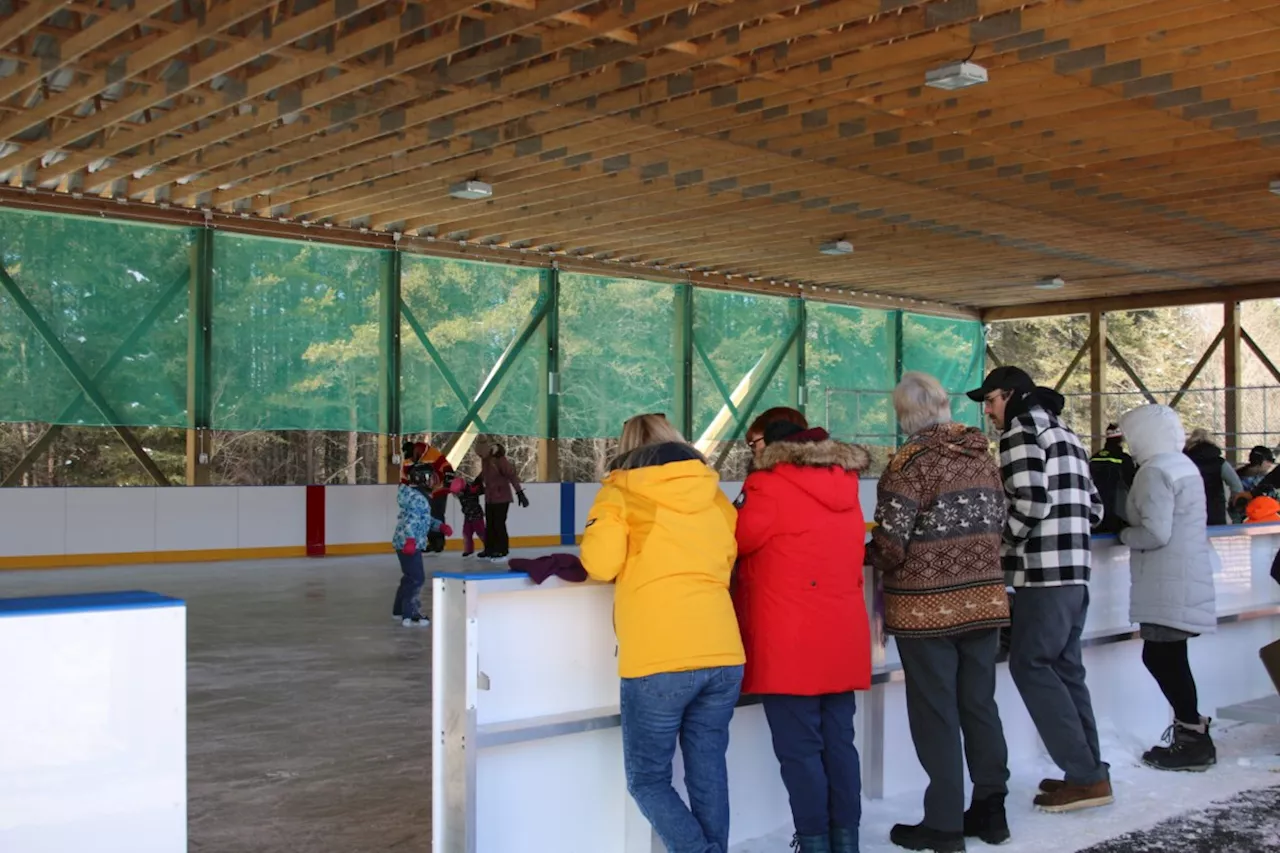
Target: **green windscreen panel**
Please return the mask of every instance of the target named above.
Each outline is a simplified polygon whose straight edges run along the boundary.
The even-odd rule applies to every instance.
[[[0,291],[0,420],[71,424],[181,427],[186,424],[187,292],[190,276],[191,230],[86,218],[42,214],[0,209],[0,260],[8,277]],[[107,402],[108,414],[89,401],[56,351],[60,347]],[[36,328],[39,323],[56,344],[51,346]],[[14,286],[21,296],[9,293]]]
[[[379,371],[379,289],[386,265],[386,254],[377,251],[218,233],[213,243],[212,375],[213,427],[227,430],[292,429],[376,432],[378,427]]]
[[[921,371],[935,376],[952,396],[953,415],[957,421],[977,426],[982,424],[981,405],[968,400],[963,392],[980,386],[984,377],[985,347],[982,324],[976,321],[903,313],[903,371]]]
[[[798,307],[798,300],[696,288],[694,292],[693,417],[695,439],[713,429],[717,440],[741,438],[754,415],[773,406],[794,405],[797,399],[796,366]]]
[[[559,280],[560,435],[569,439],[619,436],[622,423],[632,415],[653,412],[671,413],[674,420],[677,355],[674,348],[676,287],[649,282],[587,275],[562,273]]]
[[[504,435],[538,435],[542,432],[540,406],[542,398],[541,367],[544,362],[546,322],[538,320],[545,272],[538,269],[407,255],[402,257],[401,398],[401,424],[403,433],[458,431],[486,385],[494,388],[478,408],[481,432]]]
[[[890,396],[896,382],[894,313],[888,311],[810,302],[807,306],[806,380],[808,391],[806,414],[812,423],[822,425],[837,438],[862,444],[892,446],[896,445],[896,422]]]

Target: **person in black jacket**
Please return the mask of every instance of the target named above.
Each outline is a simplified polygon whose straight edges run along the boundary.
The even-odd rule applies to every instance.
[[[1090,459],[1090,474],[1103,502],[1105,514],[1103,520],[1094,530],[1098,533],[1117,534],[1126,523],[1124,516],[1125,501],[1136,474],[1136,466],[1132,457],[1123,450],[1124,436],[1115,423],[1107,425],[1105,447]]]
[[[1196,465],[1204,482],[1208,525],[1224,525],[1228,523],[1228,506],[1227,491],[1229,487],[1232,500],[1241,495],[1243,489],[1240,479],[1235,470],[1224,458],[1222,450],[1213,440],[1213,436],[1205,428],[1194,429],[1187,441],[1184,452]]]

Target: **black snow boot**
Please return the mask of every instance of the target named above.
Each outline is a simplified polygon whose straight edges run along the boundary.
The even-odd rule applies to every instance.
[[[1211,718],[1202,717],[1199,725],[1192,725],[1177,721],[1166,730],[1163,740],[1168,745],[1155,747],[1143,754],[1143,762],[1153,768],[1171,771],[1204,771],[1216,764],[1216,749],[1210,734]]]
[[[987,844],[998,845],[1006,843],[1011,838],[1005,807],[1006,794],[994,794],[982,799],[975,799],[964,815],[964,836],[969,837],[977,837]]]
[[[919,851],[933,851],[937,853],[963,853],[966,849],[965,839],[962,832],[945,832],[927,827],[922,824],[915,825],[897,824],[891,829],[890,840],[894,845],[910,850]]]
[[[832,853],[831,839],[828,835],[805,836],[797,833],[792,838],[791,849],[797,853]]]

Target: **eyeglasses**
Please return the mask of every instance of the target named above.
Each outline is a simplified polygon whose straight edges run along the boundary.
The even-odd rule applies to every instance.
[[[762,443],[765,441],[762,435],[753,439],[747,439],[746,442],[747,446],[753,451],[755,450],[757,445]]]
[[[989,406],[994,404],[998,399],[1007,399],[1010,392],[1003,390],[998,390],[985,396],[983,400],[984,404]]]

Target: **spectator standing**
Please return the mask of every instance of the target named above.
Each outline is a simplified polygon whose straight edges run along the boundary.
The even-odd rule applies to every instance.
[[[1085,677],[1081,641],[1089,600],[1088,585],[1091,567],[1091,526],[1103,520],[1103,506],[1089,474],[1088,455],[1077,436],[1058,419],[1065,399],[1052,389],[1037,386],[1023,369],[1006,365],[989,372],[981,387],[968,392],[969,398],[983,403],[986,416],[1000,432],[1000,465],[1008,511],[1001,548],[1006,584],[1014,588],[1009,662],[1010,672],[1046,748],[1066,778],[1043,780],[1033,803],[1044,811],[1062,812],[1106,805],[1114,802],[1108,765],[1102,761],[1095,717]]]
[[[966,834],[997,845],[1011,838],[1004,808],[1008,781],[1007,748],[995,698],[999,628],[1009,625],[1009,609],[999,551],[1006,512],[999,470],[984,431],[952,422],[949,396],[934,376],[908,371],[894,390],[893,401],[902,434],[909,436],[879,480],[876,516],[867,562],[884,573],[885,631],[895,636],[905,675],[907,712],[916,754],[929,777],[922,824],[893,826],[891,842],[907,849],[958,853],[964,850]],[[965,814],[965,760],[974,785],[971,810]]]
[[[1243,485],[1234,468],[1225,460],[1221,447],[1215,443],[1213,435],[1206,429],[1198,428],[1193,430],[1186,443],[1184,451],[1196,466],[1202,479],[1206,498],[1207,524],[1212,525],[1224,525],[1228,523],[1228,489],[1232,502],[1244,492]]]
[[[864,522],[859,499],[859,474],[870,461],[865,449],[831,440],[825,430],[804,428],[803,414],[790,409],[785,417],[763,425],[765,446],[746,481],[737,526],[739,561],[734,597],[746,652],[745,692],[760,694],[790,803],[796,833],[794,843],[802,853],[856,853],[861,812],[860,761],[854,742],[855,691],[870,687],[870,634],[863,589]]]
[[[1237,472],[1241,482],[1243,491],[1252,493],[1258,485],[1275,467],[1275,455],[1271,449],[1262,445],[1252,448],[1246,465],[1240,467]]]
[[[728,585],[736,551],[734,539],[735,510],[720,489],[718,475],[661,414],[643,414],[625,422],[619,451],[588,514],[580,561],[592,579],[616,583],[614,619],[618,642],[623,753],[628,790],[670,853],[727,853],[730,817],[726,760],[730,724],[742,684],[744,653]],[[689,806],[672,787],[672,758],[678,742],[682,751]]]
[[[1106,429],[1104,448],[1089,459],[1090,474],[1103,503],[1104,515],[1103,522],[1096,527],[1097,533],[1117,534],[1124,524],[1124,513],[1128,492],[1132,486],[1137,470],[1132,456],[1123,450],[1124,436],[1117,424],[1109,424]]]
[[[1207,536],[1204,483],[1196,465],[1179,451],[1186,437],[1179,415],[1167,406],[1151,404],[1139,407],[1120,418],[1140,468],[1127,504],[1129,524],[1120,534],[1121,541],[1130,547],[1130,619],[1140,625],[1144,663],[1173,709],[1174,721],[1165,735],[1166,745],[1154,747],[1143,755],[1144,764],[1163,770],[1203,770],[1216,763],[1216,751],[1209,731],[1211,720],[1199,714],[1196,684],[1188,660],[1187,640],[1216,629],[1214,574],[1215,554]]]

